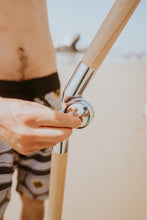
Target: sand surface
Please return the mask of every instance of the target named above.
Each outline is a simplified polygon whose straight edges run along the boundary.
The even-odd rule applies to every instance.
[[[95,110],[95,117],[92,123],[85,129],[75,131],[70,140],[70,144],[68,164],[66,185],[63,212],[63,220],[145,220],[145,166],[146,160],[145,137],[145,119],[143,115],[143,111],[145,104],[145,87],[146,83],[145,61],[137,60],[132,61],[127,61],[110,65],[103,65],[97,73],[85,93],[85,98],[91,102]],[[19,211],[21,204],[18,195],[13,190],[12,195],[12,199],[5,215],[5,220],[19,220]],[[66,65],[60,64],[58,68],[62,79],[62,88],[65,85],[75,67],[75,63],[71,61],[71,65]]]

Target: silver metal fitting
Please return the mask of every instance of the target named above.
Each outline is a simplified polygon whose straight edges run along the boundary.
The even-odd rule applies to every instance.
[[[68,151],[68,140],[69,139],[65,140],[64,141],[59,143],[55,146],[54,145],[53,150],[55,153],[62,154],[69,152]]]
[[[80,125],[79,129],[86,127],[92,120],[94,116],[94,111],[91,105],[87,101],[82,98],[78,97],[71,97],[70,101],[66,103],[65,108],[63,112],[68,113],[72,112],[78,114],[78,115],[82,122],[81,127]],[[62,154],[68,152],[68,140],[64,140],[66,141],[61,142],[54,147],[54,152]]]
[[[72,76],[64,90],[62,100],[66,103],[70,97],[75,96],[79,96],[81,97],[83,93],[89,82],[95,73],[96,71],[93,69],[84,64],[85,63],[80,62],[74,72]]]
[[[70,80],[64,90],[62,99],[63,105],[63,112],[69,113],[70,112],[74,112],[79,115],[80,119],[81,117],[82,125],[81,124],[80,128],[83,128],[87,126],[91,121],[93,119],[94,113],[92,106],[85,100],[81,97],[83,93],[89,82],[95,73],[95,70],[85,65],[84,63],[80,62],[74,72]],[[53,151],[60,154],[67,153],[68,151],[68,140],[66,140],[56,145],[53,149]]]
[[[86,127],[92,120],[94,116],[94,112],[93,107],[90,105],[91,104],[84,99],[79,97],[72,97],[66,104],[65,110],[64,111],[65,113],[69,113],[72,112],[77,114],[81,120],[82,122],[81,127],[80,125],[79,129]]]

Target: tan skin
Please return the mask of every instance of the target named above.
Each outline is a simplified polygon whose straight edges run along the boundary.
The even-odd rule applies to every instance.
[[[48,75],[56,71],[56,66],[55,53],[48,27],[48,22],[46,6],[46,0],[35,1],[37,0],[0,0],[0,64],[0,79],[19,80],[32,78],[42,76]]]
[[[36,1],[38,0],[0,0],[0,80],[11,80],[17,81],[45,76],[57,71],[56,65],[55,52],[52,42],[49,30],[48,23],[46,1],[44,0]],[[0,138],[19,152],[26,155],[32,152],[37,151],[42,148],[54,146],[57,143],[69,137],[72,133],[72,129],[77,127],[81,124],[79,118],[64,114],[32,102],[28,102],[21,100],[5,98],[0,97]],[[23,206],[21,216],[21,220],[43,220],[44,212],[44,201],[39,201],[31,199],[24,195],[21,195],[21,198]],[[10,136],[14,138],[9,139]],[[34,141],[32,143],[32,136]]]

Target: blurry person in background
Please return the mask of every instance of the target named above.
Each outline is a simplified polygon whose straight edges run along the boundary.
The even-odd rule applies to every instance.
[[[60,84],[56,66],[55,51],[52,42],[49,30],[47,12],[46,1],[24,0],[17,0],[13,1],[7,0],[0,0],[0,220],[2,218],[10,199],[12,176],[15,166],[18,170],[17,190],[20,194],[22,202],[22,207],[21,220],[42,220],[44,215],[44,200],[48,197],[49,187],[49,181],[51,157],[51,147],[62,141],[70,136],[73,128],[80,126],[80,119],[71,115],[66,115],[55,110],[60,108]]]

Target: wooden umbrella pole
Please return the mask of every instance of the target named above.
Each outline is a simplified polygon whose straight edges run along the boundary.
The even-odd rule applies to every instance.
[[[116,0],[110,11],[104,21],[92,42],[87,50],[84,55],[81,62],[84,65],[80,66],[80,70],[83,71],[83,68],[87,67],[85,75],[86,75],[90,68],[90,74],[93,75],[93,70],[97,70],[100,66],[113,45],[124,28],[126,24],[140,2],[142,0]],[[50,186],[49,205],[48,216],[48,220],[61,220],[62,215],[62,211],[64,191],[66,172],[67,159],[68,155],[68,150],[63,151],[61,142],[58,152],[53,151],[52,156],[51,173]],[[87,87],[87,81],[83,81],[85,77],[78,78],[74,76],[81,73],[77,69],[72,78],[68,84],[68,89],[67,88],[63,91],[69,96],[76,95],[81,95],[81,91],[82,91]],[[72,87],[72,82],[77,83],[76,93],[72,91],[74,90],[69,88]],[[80,82],[78,84],[76,79],[79,79]],[[84,89],[80,90],[81,85]],[[91,75],[88,79],[89,80],[91,79]]]
[[[67,163],[68,153],[61,154],[54,152],[52,152],[52,168],[51,166],[52,172],[50,181],[51,185],[50,188],[50,192],[51,198],[50,196],[49,211],[49,220],[57,220],[61,219],[62,211],[63,200],[64,194],[64,188],[66,175],[66,171]]]

